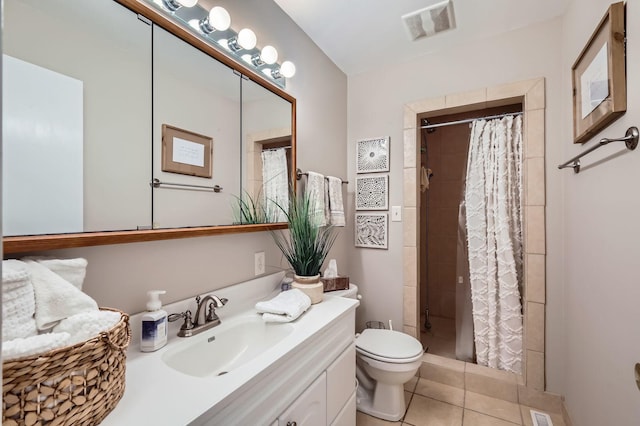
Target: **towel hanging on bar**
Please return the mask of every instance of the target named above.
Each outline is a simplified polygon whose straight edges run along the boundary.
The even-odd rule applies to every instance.
[[[302,170],[298,168],[296,171],[296,180],[300,180],[302,177],[303,176],[307,176],[308,178],[308,172],[302,172]],[[342,180],[342,184],[348,184],[349,182],[350,181],[344,180]]]

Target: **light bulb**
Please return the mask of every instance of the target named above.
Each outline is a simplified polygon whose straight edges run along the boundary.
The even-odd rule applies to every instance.
[[[257,38],[254,32],[247,28],[243,28],[238,34],[237,41],[239,45],[243,48],[247,50],[251,50],[255,47],[257,42]]]
[[[227,30],[230,26],[231,20],[230,16],[226,9],[219,6],[215,6],[210,10],[208,19],[209,23],[215,30],[219,31],[223,31]]]
[[[284,61],[281,65],[279,70],[281,75],[286,78],[290,78],[294,76],[296,71],[295,65],[292,62],[288,61]]]
[[[182,7],[186,7],[189,8],[195,6],[199,0],[162,0],[162,4],[165,8],[171,12],[175,12]]]
[[[268,45],[264,47],[263,47],[261,51],[260,58],[264,63],[269,64],[274,64],[277,60],[278,56],[278,52],[277,51],[273,46]]]

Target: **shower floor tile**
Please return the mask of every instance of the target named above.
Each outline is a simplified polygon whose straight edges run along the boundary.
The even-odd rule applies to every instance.
[[[421,331],[421,342],[426,349],[428,347],[428,353],[445,357],[455,359],[455,320],[441,317],[430,317],[431,329],[427,330],[424,329],[424,315],[421,319],[421,323],[423,327]]]

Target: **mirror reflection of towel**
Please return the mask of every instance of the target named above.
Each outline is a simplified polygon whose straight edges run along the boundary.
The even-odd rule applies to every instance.
[[[262,170],[264,205],[269,220],[273,222],[286,222],[287,218],[285,213],[280,207],[285,208],[289,205],[287,164],[285,148],[280,148],[272,150],[265,150],[261,152],[262,162]]]

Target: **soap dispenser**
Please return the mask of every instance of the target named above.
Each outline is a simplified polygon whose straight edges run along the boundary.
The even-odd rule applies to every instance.
[[[142,352],[151,352],[159,349],[167,343],[167,312],[161,309],[162,305],[159,296],[167,292],[163,290],[153,290],[148,292],[149,300],[147,304],[147,310],[142,317],[142,332],[140,346]]]

